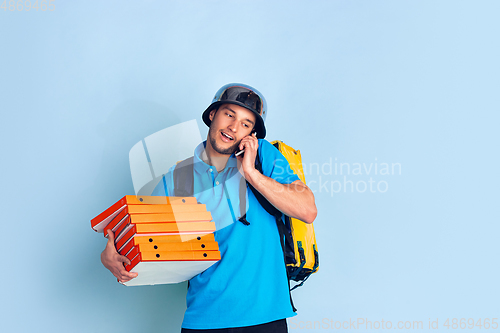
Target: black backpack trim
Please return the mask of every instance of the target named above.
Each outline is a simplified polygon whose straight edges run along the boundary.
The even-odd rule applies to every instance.
[[[194,168],[193,166],[194,158],[193,156],[178,163],[174,169],[173,173],[174,179],[174,195],[181,197],[188,197],[193,196],[194,190],[194,174],[193,176]]]

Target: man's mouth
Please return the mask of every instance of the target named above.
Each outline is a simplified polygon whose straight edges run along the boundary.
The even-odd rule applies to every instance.
[[[223,141],[226,142],[230,142],[234,140],[234,139],[235,138],[230,135],[224,132],[221,132],[221,136]]]

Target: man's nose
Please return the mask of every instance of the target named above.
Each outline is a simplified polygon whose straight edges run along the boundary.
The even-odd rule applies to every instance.
[[[237,128],[237,123],[236,121],[232,121],[228,126],[228,127],[232,132],[236,132]]]

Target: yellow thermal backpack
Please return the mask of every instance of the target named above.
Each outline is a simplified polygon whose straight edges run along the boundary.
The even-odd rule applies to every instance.
[[[284,229],[285,244],[284,249],[285,258],[289,280],[299,282],[292,290],[302,285],[311,274],[317,272],[319,265],[319,256],[317,248],[313,224],[309,224],[292,217],[285,215],[283,223],[285,228]],[[300,151],[293,148],[280,141],[276,140],[271,142],[284,156],[288,161],[292,170],[296,173],[302,182],[306,183],[302,166],[302,161]]]

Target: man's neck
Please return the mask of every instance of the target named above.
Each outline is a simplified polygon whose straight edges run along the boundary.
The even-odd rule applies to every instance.
[[[216,168],[218,172],[222,171],[225,167],[230,156],[231,155],[221,154],[216,152],[211,146],[209,140],[207,140],[207,143],[204,151],[202,155],[202,159],[208,164],[215,167]]]

